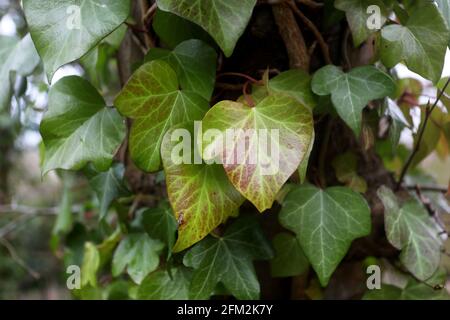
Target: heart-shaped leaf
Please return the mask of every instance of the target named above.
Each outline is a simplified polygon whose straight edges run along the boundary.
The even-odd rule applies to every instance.
[[[258,279],[257,279],[252,260],[261,260],[270,259],[273,255],[270,245],[264,236],[259,226],[253,219],[247,218],[241,218],[231,225],[221,237],[208,237],[189,250],[184,257],[183,262],[186,266],[195,268],[190,289],[191,299],[208,299],[219,282],[223,284],[237,299],[258,299],[260,290]]]
[[[372,100],[383,98],[393,93],[395,89],[395,84],[391,77],[385,73],[372,66],[366,66],[353,69],[348,73],[344,73],[337,67],[332,65],[328,65],[317,71],[313,78],[312,84],[312,88],[315,93],[322,96],[331,94],[332,101],[335,108],[339,115],[355,133],[358,137],[361,130],[362,111],[368,103]]]
[[[161,151],[166,177],[168,196],[178,222],[178,239],[173,249],[174,252],[182,251],[202,239],[231,216],[237,216],[239,207],[244,200],[228,180],[223,168],[216,164],[208,165],[203,163],[198,153],[194,139],[194,129],[192,123],[173,128],[165,136]],[[184,163],[176,160],[180,153],[180,144],[183,148],[183,159],[188,159]],[[200,158],[200,161],[195,161],[195,158]],[[178,143],[179,138],[184,140]]]
[[[386,21],[388,12],[383,0],[336,0],[335,7],[340,10],[345,11],[348,23],[352,32],[354,45],[357,47],[361,45],[372,34],[378,31]],[[378,11],[373,12],[368,10],[372,6],[376,6],[379,10],[379,16],[374,16],[374,14],[378,14]],[[373,28],[369,29],[367,25],[371,22],[377,23],[381,24],[378,26],[374,24]],[[375,18],[375,21],[370,21],[371,17]]]
[[[189,300],[189,288],[192,275],[192,270],[181,266],[176,268],[172,268],[170,272],[165,270],[159,270],[149,275],[142,283],[139,287],[137,295],[140,300]]]
[[[444,64],[446,50],[450,37],[450,33],[442,15],[432,2],[417,3],[409,12],[409,17],[404,25],[392,25],[386,26],[382,29],[381,58],[384,64],[389,68],[394,66],[399,62],[404,61],[409,69],[436,83],[440,80]]]
[[[30,35],[26,35],[23,39],[20,40],[14,37],[0,36],[0,79],[2,79],[0,82],[0,111],[1,111],[8,107],[10,102],[12,93],[11,82],[11,72],[16,72],[22,76],[26,76],[32,73],[39,63],[40,59],[32,42]]]
[[[145,64],[136,71],[115,100],[115,105],[122,114],[134,120],[129,137],[129,145],[131,156],[136,165],[143,170],[156,173],[161,167],[161,157],[160,153],[161,143],[166,132],[175,125],[188,121],[201,120],[208,108],[208,102],[192,91],[179,90],[179,84],[176,73],[166,62],[157,60]]]
[[[362,196],[348,188],[342,187],[333,187],[323,190],[310,185],[303,185],[295,188],[287,195],[283,203],[283,207],[279,217],[280,223],[286,228],[296,233],[304,252],[318,276],[323,287],[327,285],[332,274],[347,252],[353,240],[368,235],[371,229],[370,207]]]
[[[178,15],[199,25],[207,31],[216,41],[222,49],[227,57],[231,56],[238,40],[243,33],[251,17],[256,0],[214,0],[213,4],[210,0],[157,0],[158,8]]]
[[[415,200],[409,200],[400,207],[396,197],[391,190],[383,186],[378,191],[378,195],[382,201],[385,208],[385,228],[387,237],[391,244],[401,251],[400,259],[407,269],[416,277],[420,280],[424,281],[431,277],[438,268],[440,260],[442,241],[439,237],[439,228],[429,215],[423,206]]]
[[[49,94],[48,110],[45,114],[40,127],[41,133],[45,147],[45,155],[42,166],[42,171],[44,175],[49,171],[55,169],[77,170],[81,168],[88,162],[92,162],[98,170],[107,170],[111,164],[114,155],[125,137],[126,129],[123,119],[115,109],[106,107],[105,102],[96,90],[88,81],[76,76],[70,76],[62,79],[51,87]]]
[[[160,241],[151,239],[146,233],[134,233],[129,235],[121,241],[114,254],[112,265],[112,273],[115,278],[122,273],[126,269],[131,278],[136,284],[140,284],[147,275],[158,267],[159,263],[159,252],[163,249],[163,245]]]
[[[130,0],[97,0],[93,1],[77,0],[24,0],[23,5],[32,38],[43,61],[50,82],[53,75],[58,68],[83,56],[98,43],[122,24],[128,16],[130,11]]]
[[[150,50],[146,58],[148,61],[160,59],[166,62],[174,69],[177,74],[180,85],[182,89],[189,90],[197,93],[209,101],[213,92],[216,73],[216,64],[217,54],[213,49],[202,41],[193,39],[184,42],[180,44],[172,51],[156,48]]]
[[[215,105],[206,115],[203,120],[203,127],[202,156],[207,161],[216,161],[223,164],[228,177],[235,187],[262,212],[272,206],[277,194],[283,185],[299,166],[310,149],[311,139],[314,133],[313,122],[311,111],[296,100],[286,95],[270,95],[253,108],[241,103],[229,101],[222,101]]]

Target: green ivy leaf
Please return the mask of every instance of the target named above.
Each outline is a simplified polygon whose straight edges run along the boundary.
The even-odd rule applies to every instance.
[[[450,3],[446,0],[436,0],[438,7],[442,14],[447,24],[447,27],[450,28]]]
[[[92,162],[97,169],[104,170],[110,166],[114,155],[125,137],[126,128],[123,120],[115,109],[106,107],[103,99],[92,85],[81,77],[71,76],[62,79],[51,87],[49,94],[48,110],[45,114],[40,127],[41,133],[45,147],[45,154],[42,166],[43,175],[54,169],[78,170],[88,162]]]
[[[223,284],[230,293],[234,295],[237,299],[258,299],[260,291],[259,283],[253,265],[252,260],[259,260],[270,259],[273,254],[270,246],[255,220],[247,218],[241,218],[232,224],[221,237],[214,237],[210,236],[193,247],[184,257],[184,265],[195,268],[190,289],[190,299],[208,299],[219,282]]]
[[[203,163],[195,164],[195,156],[199,157],[195,143],[190,138],[186,141],[179,142],[171,138],[175,130],[184,129],[187,137],[193,137],[194,131],[192,123],[174,128],[168,132],[164,139],[161,150],[166,178],[167,189],[170,202],[178,222],[178,239],[173,250],[175,252],[182,251],[200,240],[231,216],[237,216],[239,206],[243,203],[244,199],[228,180],[223,168],[218,164],[208,165]],[[174,151],[178,152],[179,143],[186,143],[187,150],[183,150],[183,156],[190,160],[192,164],[186,163],[177,163],[171,158]]]
[[[365,193],[367,190],[367,183],[362,177],[358,175],[357,170],[357,160],[356,155],[350,152],[349,152],[339,155],[332,160],[332,165],[335,170],[337,179],[351,189],[357,192],[361,193]]]
[[[38,65],[40,60],[29,34],[20,40],[14,37],[0,36],[0,79],[3,79],[0,83],[0,112],[9,106],[12,94],[11,84],[13,80],[11,73],[15,72],[22,76],[27,76],[31,74]]]
[[[168,203],[164,203],[157,208],[146,209],[141,213],[142,217],[142,224],[145,230],[151,238],[157,239],[163,242],[169,249],[169,255],[171,250],[175,243],[176,238],[177,224],[173,211]]]
[[[253,203],[257,208],[261,212],[271,207],[280,189],[287,180],[296,170],[307,155],[314,133],[312,114],[310,110],[291,97],[283,95],[270,95],[252,108],[242,103],[227,101],[220,102],[210,109],[203,120],[203,131],[215,130],[218,134],[212,137],[204,135],[202,156],[207,161],[215,160],[217,156],[224,167],[229,179],[240,193]],[[236,133],[232,141],[227,141],[227,132],[230,128]],[[267,148],[263,145],[264,137],[259,137],[265,129],[269,142]],[[254,130],[254,134],[250,134],[245,130]],[[272,156],[278,154],[279,158]],[[237,161],[240,157],[243,161]],[[249,140],[248,145],[245,139]]]
[[[222,49],[227,57],[231,56],[238,40],[243,33],[252,15],[253,9],[256,4],[256,0],[214,0],[213,4],[208,0],[157,0],[158,8],[178,15],[199,25],[207,31],[216,41]]]
[[[405,288],[400,288],[393,285],[383,284],[380,290],[375,290],[367,291],[365,295],[363,296],[363,300],[449,300],[450,297],[445,288],[444,289],[436,290],[427,284],[418,282],[412,279],[408,283]]]
[[[369,102],[373,100],[383,98],[391,94],[395,91],[395,84],[391,77],[385,73],[372,66],[365,66],[356,68],[347,73],[342,72],[338,67],[332,65],[328,65],[317,71],[312,80],[312,90],[317,94],[322,96],[331,94],[332,101],[339,115],[355,133],[358,137],[361,130],[362,111]]]
[[[168,63],[177,74],[180,85],[182,89],[195,92],[204,98],[209,101],[213,92],[215,83],[217,54],[213,49],[202,41],[193,39],[184,42],[178,45],[173,51],[157,48],[151,49],[146,57],[146,61],[157,60],[162,60]]]
[[[181,266],[176,268],[171,269],[170,273],[165,270],[160,270],[151,274],[143,281],[138,290],[137,297],[140,300],[189,300],[189,287],[192,276],[192,271],[189,269]]]
[[[381,58],[383,63],[389,68],[394,66],[399,62],[404,61],[409,69],[436,83],[438,82],[441,76],[443,68],[447,46],[450,38],[450,34],[444,19],[436,6],[432,3],[425,2],[415,5],[409,12],[409,17],[404,25],[393,25],[385,26],[381,32],[382,39],[381,48]]]
[[[379,7],[381,12],[380,20],[381,26],[386,22],[388,13],[385,5],[382,0],[336,0],[335,7],[340,10],[345,11],[347,20],[349,24],[353,36],[353,40],[355,47],[360,46],[363,42],[367,40],[369,36],[377,31],[376,29],[372,30],[367,27],[367,24],[372,14],[371,13],[367,13],[368,7],[374,5]]]
[[[364,198],[350,189],[343,187],[332,187],[325,190],[321,190],[311,185],[297,186],[285,198],[279,219],[281,224],[286,228],[296,233],[304,252],[318,276],[322,286],[326,286],[332,274],[348,250],[352,241],[357,238],[367,236],[370,232],[371,226],[370,209]]]
[[[208,102],[197,94],[190,91],[179,90],[179,84],[176,73],[165,61],[153,61],[145,64],[136,71],[116,99],[115,104],[122,114],[135,120],[132,126],[129,139],[131,157],[138,167],[145,171],[154,172],[159,171],[161,167],[161,158],[160,151],[161,143],[166,132],[175,125],[188,121],[201,120],[208,108]]]
[[[391,190],[383,186],[377,192],[385,207],[385,227],[388,240],[393,246],[402,251],[400,256],[400,260],[409,271],[417,278],[424,281],[432,276],[439,266],[440,258],[440,249],[442,245],[442,241],[439,237],[439,230],[437,226],[431,219],[422,205],[415,200],[409,200],[400,207],[394,194]]]
[[[105,218],[111,205],[116,198],[123,196],[128,196],[130,193],[125,184],[123,180],[124,172],[124,166],[121,164],[115,164],[106,172],[96,172],[91,175],[89,179],[89,183],[95,192],[99,200],[100,204],[100,219]]]
[[[86,242],[85,245],[84,250],[83,263],[81,269],[81,283],[82,287],[89,285],[93,287],[97,287],[97,274],[100,264],[100,255],[97,248],[94,244],[90,242]]]
[[[155,32],[163,43],[167,45],[170,48],[174,48],[181,43],[187,40],[194,39],[198,39],[211,45],[216,46],[215,41],[210,37],[208,33],[199,26],[174,14],[157,9],[155,16],[154,16],[152,25]],[[176,33],[172,31],[176,29]]]
[[[291,96],[299,101],[299,102],[312,110],[317,104],[317,98],[311,90],[311,76],[307,73],[301,70],[292,70],[286,71],[278,75],[272,79],[268,83],[268,88],[271,93],[277,93],[286,94]]]
[[[127,19],[130,9],[130,1],[100,0],[95,1],[75,0],[24,0],[23,5],[32,38],[40,55],[43,60],[49,82],[58,68],[82,57],[103,39],[117,28]]]
[[[298,239],[293,235],[286,233],[280,233],[273,238],[273,245],[275,252],[275,257],[271,261],[271,273],[273,277],[289,277],[302,274],[308,270],[309,263],[301,247]]]
[[[136,284],[140,284],[147,275],[158,267],[159,263],[159,254],[163,248],[163,245],[160,241],[152,239],[145,233],[133,233],[135,234],[130,234],[122,240],[115,252],[112,263],[112,273],[115,278],[119,275],[127,268],[127,272]]]

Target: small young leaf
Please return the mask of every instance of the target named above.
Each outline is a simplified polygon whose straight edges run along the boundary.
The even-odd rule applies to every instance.
[[[199,157],[195,142],[188,137],[194,137],[194,131],[192,123],[175,127],[166,134],[161,150],[166,176],[168,195],[178,223],[178,239],[172,251],[176,252],[181,251],[202,239],[231,216],[237,216],[239,206],[243,203],[244,199],[229,181],[222,167],[216,164],[208,165],[201,163],[195,164],[195,154]],[[183,150],[183,157],[189,159],[189,163],[176,163],[173,158],[173,154],[180,143],[185,145],[189,150]],[[184,138],[189,140],[179,142],[171,138],[173,133],[181,130],[186,134]]]
[[[213,49],[202,41],[193,39],[184,42],[178,45],[173,51],[157,48],[151,49],[146,57],[146,61],[150,61],[159,59],[168,63],[177,74],[180,85],[182,89],[192,91],[200,95],[204,98],[209,101],[213,92],[216,73],[216,66],[217,54]]]
[[[88,285],[95,287],[97,286],[97,274],[100,264],[100,256],[97,248],[94,244],[90,242],[85,242],[83,262],[81,269],[81,285],[84,287]]]
[[[160,241],[151,239],[146,233],[136,233],[134,234],[130,234],[122,240],[115,252],[112,264],[112,274],[116,277],[122,273],[127,267],[127,272],[136,284],[140,284],[147,275],[158,267],[159,263],[159,252],[163,249],[163,245]]]
[[[126,128],[123,120],[115,109],[106,107],[103,99],[92,85],[81,77],[71,76],[62,79],[50,88],[48,110],[45,114],[41,124],[40,129],[45,147],[45,155],[42,166],[43,175],[54,169],[76,170],[81,168],[88,162],[92,162],[97,170],[106,170],[110,165],[114,156],[125,136]]]
[[[139,287],[137,295],[140,300],[189,300],[189,287],[192,276],[192,272],[190,269],[180,266],[181,267],[174,268],[170,270],[170,274],[165,270],[159,270],[149,275],[142,283]]]
[[[100,204],[100,219],[105,218],[112,203],[115,199],[121,196],[126,196],[130,194],[123,180],[124,172],[124,166],[121,164],[115,164],[106,172],[97,172],[89,178],[89,182],[96,194],[99,200]]]
[[[227,57],[231,56],[238,40],[243,33],[252,15],[253,9],[256,4],[256,0],[214,0],[213,5],[210,0],[157,0],[158,8],[178,15],[199,25],[207,31],[217,42],[224,52]]]
[[[32,73],[39,63],[40,60],[29,34],[20,40],[13,37],[0,36],[0,79],[2,79],[0,82],[0,111],[1,111],[8,107],[10,102],[12,93],[11,82],[11,73],[14,71],[22,76],[26,76]]]
[[[271,272],[273,277],[289,277],[299,275],[308,270],[309,263],[303,251],[297,238],[291,234],[285,233],[280,233],[273,238],[273,245],[275,252],[275,257],[271,261]]]
[[[332,165],[335,170],[337,179],[351,189],[357,192],[361,193],[365,193],[367,190],[367,183],[362,177],[358,175],[357,170],[357,159],[354,153],[347,152],[347,153],[342,154],[333,159]]]
[[[318,276],[322,286],[326,286],[332,274],[349,249],[351,242],[355,239],[368,235],[371,229],[370,210],[368,204],[362,196],[345,187],[332,187],[325,190],[321,190],[311,185],[303,185],[294,189],[286,196],[279,218],[282,225],[286,228],[296,233],[304,252]]]
[[[201,120],[208,108],[208,102],[195,92],[180,90],[176,72],[166,62],[158,60],[146,63],[136,71],[116,99],[115,104],[122,114],[135,120],[132,126],[129,139],[131,157],[138,167],[145,171],[156,172],[161,168],[161,157],[160,153],[161,143],[166,132],[175,125],[188,121]]]
[[[219,282],[223,284],[237,299],[258,299],[260,291],[260,286],[253,265],[252,260],[261,260],[270,259],[273,255],[271,248],[264,236],[258,224],[253,219],[245,218],[241,218],[232,224],[221,237],[214,237],[210,236],[203,240],[188,251],[183,260],[184,264],[195,269],[190,288],[190,299],[208,299]]]
[[[24,0],[23,4],[26,17],[30,30],[31,36],[44,63],[49,82],[58,68],[82,57],[104,38],[121,25],[129,15],[130,9],[130,0],[124,0],[119,1],[113,0],[85,1],[79,0]]]
[[[336,0],[335,7],[340,10],[345,11],[347,20],[353,35],[353,40],[355,47],[360,46],[372,34],[379,30],[377,27],[380,28],[387,21],[387,8],[382,0]],[[371,6],[377,6],[380,11],[379,19],[380,25],[370,30],[368,27],[369,18],[374,15],[367,10]]]
[[[409,12],[409,17],[404,25],[393,25],[385,26],[381,32],[382,39],[381,48],[381,58],[383,63],[389,68],[394,67],[398,62],[404,61],[410,70],[415,72],[435,83],[439,82],[442,72],[445,58],[446,50],[450,38],[450,34],[445,21],[438,9],[433,3],[425,1],[416,4]]]
[[[440,260],[440,250],[442,245],[442,241],[439,237],[439,229],[428,214],[422,205],[415,200],[409,200],[400,208],[396,197],[391,190],[383,186],[378,191],[378,195],[382,201],[385,208],[385,227],[387,238],[393,246],[402,251],[400,256],[400,260],[409,271],[418,279],[424,281],[431,277],[438,268]]]
[[[391,77],[385,73],[372,66],[364,66],[353,69],[348,73],[344,73],[337,67],[332,65],[328,65],[317,71],[312,80],[312,88],[315,93],[322,96],[331,94],[332,101],[339,115],[355,133],[358,137],[361,130],[362,111],[368,103],[372,100],[383,98],[391,94],[395,91],[395,84]]]
[[[291,97],[273,93],[252,108],[242,103],[227,101],[222,101],[209,110],[203,120],[203,131],[219,133],[212,138],[204,135],[202,156],[207,162],[219,158],[219,162],[223,164],[228,177],[238,191],[255,205],[261,213],[272,206],[277,194],[283,185],[299,166],[304,159],[310,149],[314,132],[312,114],[310,110]],[[230,140],[229,132],[234,132],[234,137]],[[270,142],[269,146],[265,145],[267,138]],[[263,137],[265,132],[267,137]]]

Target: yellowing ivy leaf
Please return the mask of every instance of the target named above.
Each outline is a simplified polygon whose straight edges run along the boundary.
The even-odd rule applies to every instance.
[[[179,83],[175,71],[165,62],[157,60],[145,64],[136,71],[115,100],[115,105],[122,114],[134,120],[129,137],[129,145],[131,156],[136,165],[143,170],[151,172],[157,172],[161,167],[160,147],[165,133],[173,126],[188,121],[201,120],[208,107],[208,102],[192,91],[179,90]]]
[[[215,164],[210,165],[204,164],[201,160],[196,164],[194,160],[199,157],[194,140],[194,131],[192,123],[172,128],[165,136],[161,151],[166,177],[168,196],[178,222],[178,239],[173,249],[174,252],[182,251],[202,239],[231,216],[237,216],[239,206],[243,203],[244,199],[228,180],[223,168],[219,165]],[[179,145],[184,146],[182,157],[188,160],[184,163],[179,161],[174,157],[180,154]],[[180,138],[184,141],[178,142]]]
[[[223,164],[228,177],[235,187],[262,212],[272,206],[277,194],[283,185],[299,166],[309,151],[314,133],[312,115],[311,111],[296,100],[287,95],[269,95],[253,108],[242,103],[227,101],[219,102],[207,113],[203,120],[203,126],[202,157],[207,161],[216,161]]]

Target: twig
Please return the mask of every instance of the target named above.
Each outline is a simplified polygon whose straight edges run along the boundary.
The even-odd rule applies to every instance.
[[[401,172],[400,177],[396,186],[396,189],[399,190],[403,182],[405,176],[415,156],[419,150],[421,142],[423,138],[427,123],[433,111],[437,105],[441,98],[443,94],[449,85],[450,83],[450,78],[446,81],[445,85],[435,101],[431,107],[429,101],[427,105],[425,111],[425,117],[422,125],[420,129],[418,134],[418,138],[414,146],[413,150],[403,168]]]
[[[156,12],[157,6],[157,5],[155,2],[147,11],[143,17],[143,21],[145,26],[150,22]]]
[[[40,274],[27,265],[24,260],[20,258],[16,251],[10,242],[5,239],[1,238],[0,239],[0,244],[2,244],[8,251],[11,257],[14,261],[28,272],[33,278],[37,280],[40,279]]]
[[[295,14],[297,15],[314,34],[320,46],[326,63],[328,64],[332,64],[332,62],[329,51],[329,48],[322,36],[322,35],[312,21],[307,18],[300,10],[293,1],[292,1],[287,2],[287,3]]]
[[[149,8],[149,5],[147,0],[139,0],[141,16],[142,14],[141,22],[145,31],[144,36],[144,41],[147,49],[149,49],[155,47],[154,43],[151,37],[150,37],[145,18],[147,14],[148,14],[150,10],[156,10],[156,4]],[[155,8],[152,7],[155,6]]]
[[[216,76],[216,80],[217,79],[228,76],[233,76],[240,77],[246,79],[251,82],[255,84],[261,83],[261,81],[254,78],[248,75],[242,73],[234,72],[224,72],[226,73],[221,73]]]
[[[446,193],[448,189],[446,187],[434,186],[419,186],[416,185],[412,186],[406,186],[405,188],[409,190],[416,190],[417,187],[421,188],[419,189],[425,192],[431,192]]]
[[[289,60],[290,67],[293,69],[301,69],[307,72],[309,71],[310,59],[303,35],[297,23],[292,9],[285,3],[272,5],[273,14],[281,37],[285,45]]]
[[[317,9],[322,7],[325,5],[322,3],[318,3],[312,0],[295,0],[299,3],[314,9]]]

